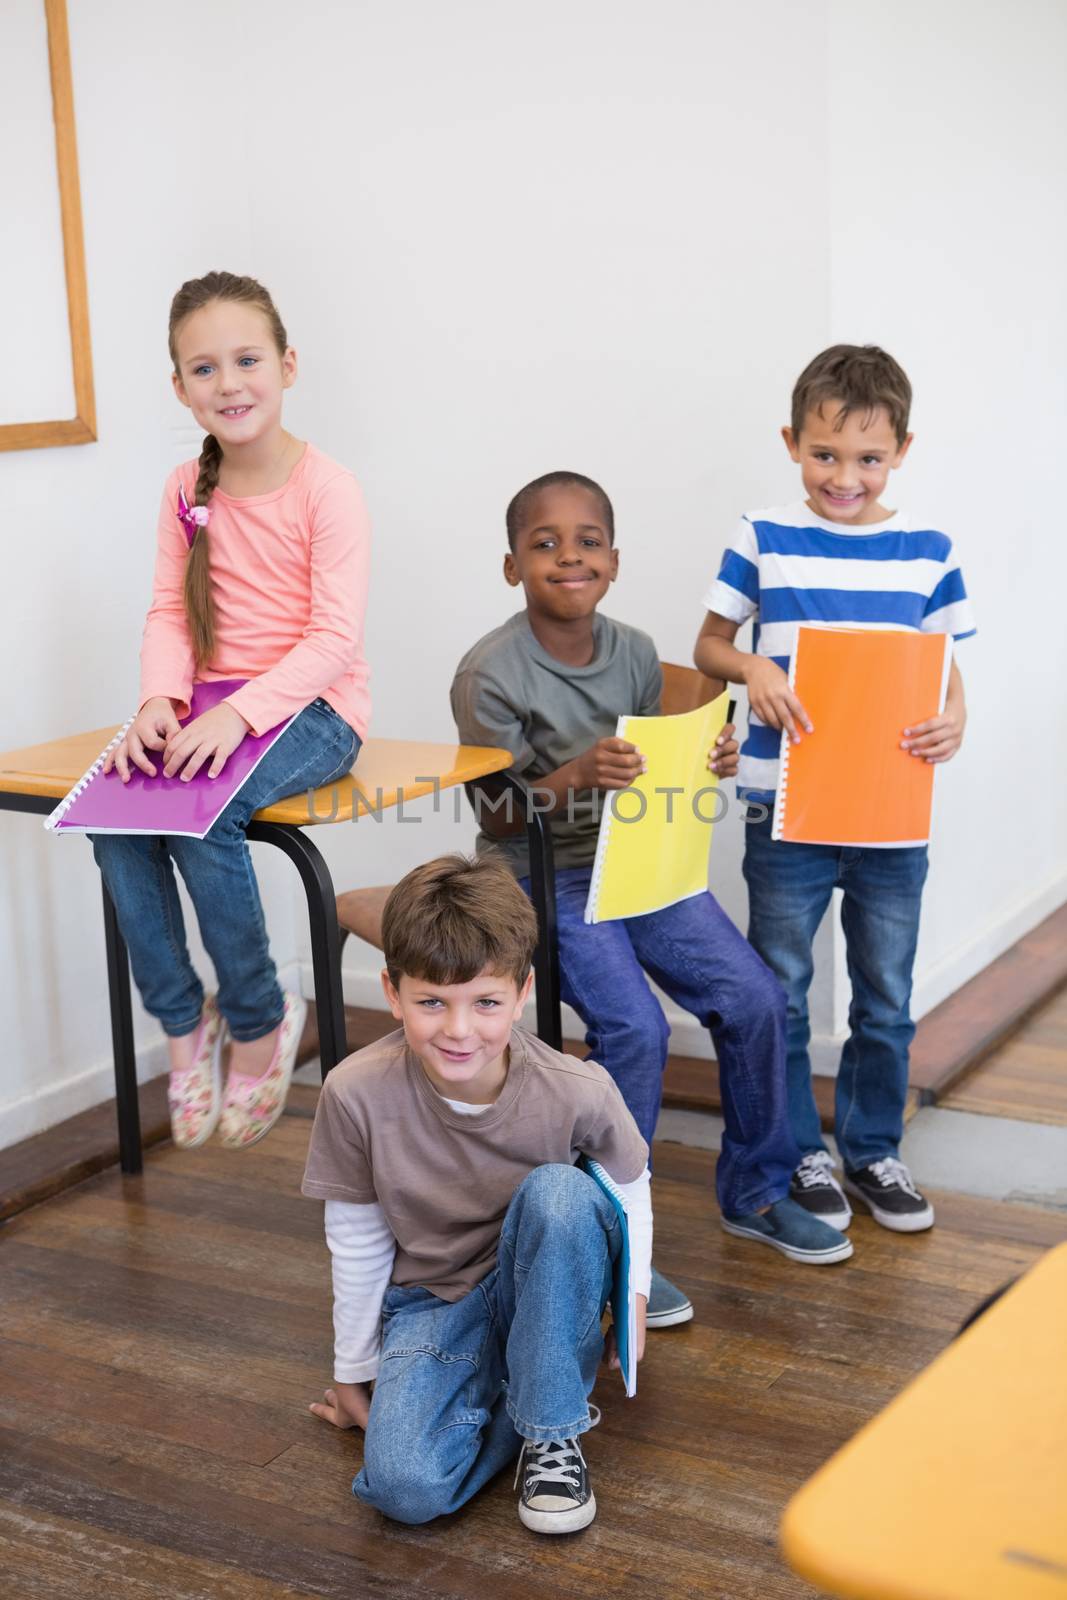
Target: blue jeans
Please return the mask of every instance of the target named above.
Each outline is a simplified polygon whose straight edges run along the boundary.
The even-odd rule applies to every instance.
[[[854,1170],[899,1152],[907,1087],[909,1047],[914,1034],[909,1007],[922,892],[928,864],[926,847],[866,849],[793,843],[771,839],[772,817],[747,823],[743,871],[749,888],[751,944],[784,985],[788,1004],[787,1075],[790,1119],[795,1137],[803,1153],[825,1149],[811,1085],[807,996],[813,972],[812,941],[836,886],[843,890],[842,920],[852,992],[848,1038],[843,1048],[835,1094],[835,1139],[846,1167]]]
[[[664,910],[636,918],[586,925],[582,919],[591,876],[589,868],[568,868],[555,874],[561,994],[584,1021],[591,1056],[611,1074],[650,1149],[660,1108],[663,1073],[668,1055],[669,1027],[644,973],[711,1032],[718,1062],[725,1129],[715,1181],[720,1208],[727,1217],[744,1216],[785,1196],[799,1156],[790,1132],[785,1087],[785,999],[780,986],[709,892],[694,896]]]
[[[523,1439],[558,1441],[578,1436],[591,1426],[588,1402],[603,1349],[600,1319],[610,1291],[612,1266],[622,1241],[615,1209],[592,1179],[574,1167],[552,1164],[531,1171],[514,1192],[502,1225],[496,1267],[462,1299],[448,1303],[422,1288],[389,1287],[383,1305],[382,1355],[366,1432],[363,1467],[352,1484],[355,1496],[398,1521],[420,1524],[458,1509],[517,1454]]]
[[[359,736],[325,700],[319,699],[303,710],[272,747],[202,840],[181,836],[102,834],[92,836],[94,853],[116,910],[136,983],[146,1010],[159,1020],[168,1036],[178,1037],[193,1031],[200,1021],[204,991],[189,956],[174,869],[176,863],[194,904],[203,941],[217,973],[219,1009],[235,1039],[247,1043],[271,1032],[283,1019],[284,1001],[270,953],[264,917],[245,832],[253,812],[286,796],[333,781],[349,771],[361,746]]]

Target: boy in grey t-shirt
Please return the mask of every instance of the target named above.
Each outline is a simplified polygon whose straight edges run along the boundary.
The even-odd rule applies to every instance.
[[[526,608],[474,645],[459,664],[452,687],[452,708],[463,742],[506,747],[514,756],[513,772],[538,789],[538,802],[553,820],[561,994],[585,1021],[590,1052],[612,1075],[649,1146],[658,1116],[669,1029],[645,973],[711,1031],[718,1061],[725,1125],[716,1188],[725,1231],[771,1245],[795,1261],[824,1265],[852,1255],[850,1240],[787,1197],[798,1154],[788,1123],[785,1090],[785,997],[777,981],[708,892],[643,917],[585,925],[583,915],[595,852],[602,791],[625,788],[644,767],[640,752],[613,734],[619,715],[658,713],[662,676],[654,645],[645,633],[600,615],[596,609],[619,570],[611,503],[601,487],[578,473],[551,473],[522,488],[507,510],[506,581],[525,592]],[[479,847],[501,849],[525,886],[527,869],[521,818],[486,812]],[[690,1319],[693,1311],[684,1293],[653,1270],[647,1325],[659,1328]],[[736,768],[736,745],[728,741],[712,755],[712,766],[724,777]]]

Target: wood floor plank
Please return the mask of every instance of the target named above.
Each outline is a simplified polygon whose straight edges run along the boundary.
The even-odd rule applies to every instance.
[[[0,1221],[42,1201],[117,1163],[119,1156],[115,1101],[110,1099],[46,1131],[4,1149],[0,1185]],[[170,1136],[167,1104],[167,1080],[165,1074],[138,1086],[142,1142],[147,1148]]]
[[[1024,1022],[1014,1034],[962,1078],[938,1101],[944,1108],[1060,1126],[1067,1126],[1067,985]]]
[[[236,1493],[208,1495],[203,1488],[175,1477],[81,1450],[74,1464],[63,1447],[49,1440],[20,1438],[0,1429],[0,1502],[16,1498],[23,1504],[150,1545],[173,1556],[209,1560],[296,1591],[348,1600],[353,1593],[373,1593],[376,1586],[401,1600],[462,1596],[473,1577],[464,1561],[441,1562],[431,1578],[423,1569],[413,1581],[410,1563],[396,1561],[396,1553],[372,1533],[275,1505],[267,1518],[258,1502]],[[121,1578],[110,1593],[124,1593]],[[383,1589],[386,1566],[390,1587]]]
[[[0,1501],[0,1565],[4,1600],[107,1600],[119,1593],[127,1600],[291,1600],[297,1590],[219,1563],[204,1561],[191,1553],[176,1561],[172,1553],[128,1536],[103,1534],[90,1524]]]
[[[283,1306],[235,1291],[224,1297],[214,1290],[202,1295],[187,1281],[174,1286],[170,1294],[163,1283],[137,1271],[113,1270],[63,1252],[39,1250],[22,1242],[5,1243],[3,1271],[0,1275],[0,1336],[38,1345],[62,1357],[91,1355],[95,1359],[145,1374],[170,1373],[178,1383],[203,1387],[237,1398],[251,1389],[298,1403],[327,1358],[330,1340],[322,1319],[326,1304],[293,1303]]]
[[[910,1082],[937,1100],[1023,1024],[1067,980],[1067,906],[1062,906],[920,1021],[911,1052]]]
[[[247,1396],[236,1398],[213,1391],[192,1390],[173,1381],[167,1373],[149,1375],[68,1355],[59,1364],[51,1351],[5,1339],[0,1377],[0,1415],[8,1425],[31,1431],[34,1417],[54,1437],[68,1437],[71,1418],[83,1428],[118,1426],[136,1442],[140,1453],[160,1439],[220,1457],[228,1474],[234,1462],[264,1466],[293,1444],[295,1414],[292,1408],[273,1403],[249,1405]]]
[[[172,1210],[96,1193],[83,1195],[72,1208],[49,1207],[42,1212],[34,1231],[34,1247],[72,1252],[87,1260],[129,1267],[173,1280],[194,1279],[204,1288],[226,1292],[238,1286],[264,1299],[282,1302],[301,1294],[325,1301],[329,1293],[328,1254],[322,1235],[321,1208],[308,1203],[314,1224],[311,1238],[271,1232],[258,1216],[249,1219],[249,1225],[237,1227],[216,1217],[190,1225],[188,1218]]]

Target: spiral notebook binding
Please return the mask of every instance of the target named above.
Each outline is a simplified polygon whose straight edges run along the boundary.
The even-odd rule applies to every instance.
[[[618,1202],[625,1213],[629,1215],[629,1208],[619,1186],[599,1161],[587,1156],[582,1156],[581,1163],[585,1168]]]
[[[85,773],[44,821],[43,826],[47,831],[55,831],[71,807],[101,770],[108,755],[119,746],[135,719],[132,715],[118,730],[112,739]]]
[[[597,846],[586,904],[583,915],[583,922],[589,926],[598,920],[597,914],[600,889],[612,826],[615,820],[615,813],[612,805],[613,791],[608,790],[601,815]],[[623,738],[628,718],[624,715],[617,718],[616,737]]]
[[[778,784],[774,807],[771,839],[777,841],[782,840],[787,802],[791,742],[787,728],[783,725],[780,739]],[[795,691],[797,660],[799,654],[800,630],[798,628],[796,640],[791,657],[788,678],[790,691]]]

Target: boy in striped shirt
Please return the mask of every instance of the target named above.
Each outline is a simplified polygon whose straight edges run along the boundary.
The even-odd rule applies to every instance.
[[[843,890],[842,920],[852,989],[850,1027],[835,1087],[835,1139],[844,1167],[844,1186],[883,1226],[906,1233],[931,1227],[934,1211],[899,1158],[913,1025],[909,1009],[922,889],[927,870],[927,847],[862,849],[773,841],[771,833],[781,731],[797,742],[812,729],[806,711],[789,686],[788,671],[799,622],[948,632],[958,641],[976,632],[963,579],[949,536],[880,503],[891,471],[901,465],[909,448],[910,381],[897,362],[877,346],[836,345],[818,355],[802,373],[793,390],[791,425],[781,430],[790,456],[800,467],[805,501],[744,516],[704,601],[708,612],[695,649],[696,665],[709,676],[746,684],[751,715],[738,771],[738,793],[749,802],[743,867],[750,898],[749,940],[786,989],[788,1098],[791,1123],[802,1157],[792,1182],[792,1198],[833,1227],[846,1227],[852,1214],[823,1139],[811,1087],[807,995],[812,975],[812,941],[836,886]],[[966,717],[962,679],[954,660],[943,714],[902,731],[902,744],[917,759],[944,763],[960,748]],[[736,632],[752,619],[752,651],[736,649]]]

